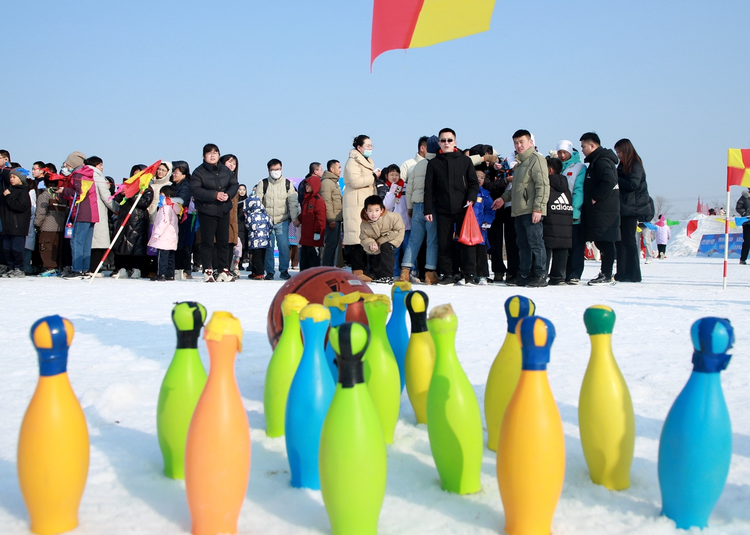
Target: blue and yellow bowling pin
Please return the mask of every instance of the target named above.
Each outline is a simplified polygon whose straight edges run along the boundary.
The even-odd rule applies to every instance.
[[[508,404],[514,392],[521,373],[522,361],[521,350],[516,331],[516,326],[520,320],[535,314],[535,305],[532,300],[520,295],[508,297],[504,306],[507,319],[507,330],[505,339],[491,367],[486,384],[484,407],[488,433],[488,448],[493,451],[497,451],[502,420]]]
[[[612,353],[612,336],[615,320],[615,313],[611,308],[603,305],[596,305],[587,309],[584,314],[584,323],[591,340],[591,354],[580,392],[578,411],[581,443],[592,482],[599,484],[610,490],[624,490],[630,486],[630,471],[634,455],[635,437],[635,420],[633,406],[628,387]]]
[[[480,409],[473,388],[459,362],[455,348],[458,320],[451,306],[447,304],[432,308],[427,325],[436,347],[436,361],[427,397],[427,424],[430,447],[444,490],[460,494],[477,493],[481,488],[480,476],[483,452],[483,434]]]
[[[305,342],[303,354],[290,388],[286,413],[286,445],[291,474],[291,486],[299,488],[320,489],[318,458],[322,426],[335,392],[335,386],[326,360],[324,344],[330,321],[329,309],[320,304],[309,304],[299,313]]]
[[[386,330],[389,342],[394,353],[399,368],[401,393],[403,393],[405,385],[405,359],[409,338],[409,333],[406,322],[406,310],[404,301],[406,296],[411,290],[411,283],[404,281],[398,281],[393,284],[392,288],[391,297],[393,306],[391,315],[387,323]]]
[[[349,304],[359,301],[360,297],[360,292],[352,292],[348,294],[344,294],[340,292],[333,292],[326,295],[323,301],[323,305],[328,308],[331,316],[330,329],[336,327],[346,322],[346,313]],[[326,357],[331,372],[334,383],[338,382],[338,370],[334,361],[337,356],[327,340],[325,349]]]
[[[733,345],[735,339],[730,320],[707,316],[695,322],[691,328],[691,337],[694,348],[693,359],[693,371],[686,385],[675,401],[668,414],[661,435],[658,458],[658,474],[662,498],[662,514],[675,521],[678,529],[706,528],[711,513],[722,492],[729,472],[732,450],[732,433],[731,424],[721,385],[720,372],[726,368],[731,357],[727,352]]]
[[[303,353],[303,344],[299,316],[301,310],[308,305],[308,300],[299,294],[287,294],[282,301],[283,329],[279,341],[274,350],[266,372],[264,390],[264,410],[266,422],[266,434],[270,437],[279,437],[284,435],[286,407],[290,387]]]
[[[413,291],[408,293],[405,299],[405,305],[409,313],[411,321],[411,331],[405,357],[405,376],[407,393],[418,423],[427,424],[427,397],[435,364],[436,354],[435,344],[428,330],[427,321],[428,296],[423,291]]]
[[[497,477],[506,520],[505,531],[510,535],[550,535],[553,516],[562,491],[565,469],[565,442],[561,418],[549,385],[546,368],[550,358],[550,349],[555,336],[555,331],[552,323],[542,317],[533,316],[522,319],[516,327],[522,351],[522,371],[516,388],[503,418],[497,454]]]
[[[370,342],[364,357],[364,369],[366,384],[378,412],[383,428],[386,444],[393,444],[395,429],[399,416],[401,392],[398,366],[386,333],[386,321],[390,307],[390,300],[387,295],[377,294],[364,294],[364,307],[368,322],[371,335]]]
[[[51,535],[71,530],[78,525],[78,511],[87,478],[89,463],[89,437],[84,413],[71,387],[67,372],[68,350],[74,335],[74,328],[70,321],[56,315],[40,319],[31,327],[31,338],[38,354],[40,377],[35,391],[22,421],[17,452],[17,465],[20,488],[30,517],[30,530],[37,535]]]
[[[197,302],[182,302],[176,304],[172,311],[172,318],[177,334],[177,346],[172,360],[168,368],[162,383],[157,404],[157,435],[164,462],[164,475],[174,479],[184,479],[184,459],[187,434],[193,413],[207,381],[207,375],[198,351],[198,339],[207,315],[205,307]]]
[[[379,516],[385,495],[387,471],[386,448],[380,420],[365,383],[362,359],[369,342],[369,330],[359,323],[346,323],[330,330],[329,341],[338,355],[339,377],[335,393],[323,425],[320,442],[319,465],[322,495],[331,524],[333,535],[347,535],[355,533],[363,535],[376,535]]]

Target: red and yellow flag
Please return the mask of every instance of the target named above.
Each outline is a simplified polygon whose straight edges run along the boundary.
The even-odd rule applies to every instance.
[[[147,188],[154,177],[157,169],[161,163],[161,159],[144,169],[123,182],[116,190],[115,195],[123,193],[126,198],[131,198]]]
[[[734,185],[746,187],[750,187],[750,149],[728,149],[727,178],[727,188]]]
[[[488,31],[490,27],[490,21],[496,0],[374,0],[371,45],[371,65],[378,56],[388,50],[424,47],[438,43]]]

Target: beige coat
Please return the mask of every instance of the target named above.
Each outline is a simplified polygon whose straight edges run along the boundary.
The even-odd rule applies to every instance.
[[[380,247],[375,251],[370,251],[370,245],[376,242],[379,246],[385,243],[390,243],[396,248],[400,246],[404,238],[405,232],[405,226],[401,216],[393,212],[385,211],[377,221],[373,222],[363,221],[360,217],[360,232],[359,236],[361,245],[367,254],[380,254]]]
[[[409,170],[406,188],[407,208],[411,210],[414,203],[424,203],[424,197],[425,179],[428,161],[435,157],[435,154],[427,153],[427,157],[422,159],[418,162]]]
[[[325,171],[321,180],[321,184],[319,194],[324,201],[326,206],[326,218],[328,222],[334,221],[339,222],[343,220],[342,207],[342,195],[339,186],[338,177],[329,171]]]
[[[371,159],[364,157],[357,149],[352,149],[349,154],[349,158],[345,164],[344,173],[343,214],[344,232],[343,245],[350,245],[360,244],[360,227],[361,219],[360,214],[366,198],[377,193],[374,184],[374,164]]]

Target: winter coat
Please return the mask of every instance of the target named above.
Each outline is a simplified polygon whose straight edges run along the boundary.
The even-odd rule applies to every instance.
[[[433,159],[436,155],[428,152],[425,159],[421,160],[410,169],[406,183],[406,189],[407,209],[413,209],[413,203],[424,203],[425,180],[427,168],[429,161]]]
[[[409,173],[413,168],[416,164],[424,159],[418,152],[414,158],[409,159],[402,163],[400,167],[400,179],[407,183],[409,178]]]
[[[271,220],[266,211],[264,206],[257,195],[253,193],[248,196],[245,205],[245,223],[248,235],[248,245],[249,249],[260,249],[267,248],[270,243],[269,239],[271,227]]]
[[[377,221],[373,222],[360,219],[361,223],[360,228],[360,243],[367,254],[376,255],[380,253],[380,246],[385,243],[391,243],[395,249],[400,246],[404,238],[405,231],[403,222],[400,216],[392,212],[384,211]],[[369,246],[373,243],[377,243],[379,248],[375,251],[371,251]]]
[[[298,195],[291,181],[282,176],[278,179],[268,177],[259,181],[255,189],[255,194],[260,200],[265,208],[267,214],[270,218],[273,225],[288,221],[293,222],[298,220],[299,208]]]
[[[411,219],[408,214],[408,212],[406,196],[403,191],[403,186],[399,186],[398,182],[390,185],[388,192],[384,199],[384,205],[388,211],[396,213],[400,215],[404,224],[406,231],[411,230]],[[396,195],[399,187],[401,187],[400,197]]]
[[[620,228],[620,203],[618,181],[616,167],[618,159],[612,150],[599,147],[585,158],[585,162],[589,164],[585,177],[583,188],[582,223],[584,227],[584,240],[589,241],[617,242],[621,239]],[[596,201],[595,205],[592,201]]]
[[[31,203],[31,208],[30,221],[28,226],[28,230],[25,242],[24,248],[28,250],[34,250],[36,242],[36,235],[33,224],[37,207],[37,191],[34,189],[29,189],[29,196]]]
[[[214,217],[226,215],[232,208],[232,200],[238,190],[239,186],[236,175],[223,164],[219,163],[215,165],[204,162],[196,168],[190,177],[190,188],[196,209],[199,213]],[[228,197],[227,201],[220,201],[216,199],[217,192],[227,193]]]
[[[376,194],[382,198],[380,199],[384,199],[389,189],[388,183],[382,174],[381,177],[375,179],[374,185],[376,190]]]
[[[485,245],[488,251],[490,250],[488,238],[487,234],[487,230],[494,220],[496,214],[492,207],[493,201],[489,192],[484,188],[480,186],[478,196],[473,206],[473,210],[482,234],[483,240],[481,245]]]
[[[622,162],[617,167],[620,204],[620,215],[627,217],[637,217],[643,221],[649,221],[653,218],[653,214],[649,214],[650,210],[650,200],[647,185],[645,172],[641,163],[633,160],[629,174],[624,173]]]
[[[312,191],[306,194],[304,198],[299,220],[301,224],[299,238],[299,245],[308,246],[321,247],[324,241],[323,237],[326,229],[326,204],[319,194],[321,185],[321,179],[316,175],[312,175],[307,179],[307,183],[311,186]],[[315,234],[320,235],[316,241]]]
[[[329,171],[325,171],[321,180],[320,195],[324,201],[326,206],[326,218],[328,222],[334,221],[339,222],[343,220],[342,203],[342,194],[338,182],[339,178]]]
[[[569,187],[569,182],[566,176],[558,174],[549,175],[550,193],[547,208],[547,214],[543,219],[543,232],[545,247],[549,249],[570,249],[572,245],[572,239],[573,209]]]
[[[98,168],[94,168],[94,185],[91,189],[96,189],[96,200],[99,220],[94,226],[92,245],[92,249],[105,249],[109,248],[111,241],[109,221],[110,221],[110,213],[117,211],[117,204],[111,199],[112,195],[109,189],[109,184],[102,172]]]
[[[666,245],[671,237],[671,232],[663,215],[656,224],[655,241],[656,245]]]
[[[64,196],[72,200],[71,204],[73,212],[70,221],[98,223],[99,219],[99,214],[97,196],[97,192],[94,180],[94,167],[86,165],[75,169],[71,174],[72,188],[68,187],[64,188]],[[83,198],[84,188],[90,185]]]
[[[237,221],[238,233],[246,236],[245,217],[244,217],[246,198],[247,200],[247,195],[242,196],[238,194],[237,199]]]
[[[153,199],[153,189],[149,186],[143,193],[114,246],[114,253],[127,256],[145,256],[147,252],[147,246],[150,223],[148,208]],[[124,201],[119,207],[117,228],[119,229],[133,204],[137,196],[124,200],[124,195],[120,193],[114,197],[114,201],[119,204]]]
[[[159,206],[160,191],[163,186],[170,185],[170,182],[172,174],[172,163],[164,160],[161,163],[167,166],[168,172],[163,179],[157,179],[155,174],[150,184],[154,192],[154,198],[148,209],[151,224],[154,224]]]
[[[750,195],[750,191],[744,190],[741,195],[736,204],[735,210],[739,216],[744,217],[750,218]],[[744,222],[742,226],[746,226],[750,225],[750,219],[748,221]]]
[[[569,189],[572,194],[573,220],[573,224],[579,224],[581,216],[581,207],[583,203],[583,184],[585,179],[586,167],[581,161],[581,157],[579,152],[575,150],[571,154],[571,158],[563,163],[563,172],[568,182]]]
[[[451,153],[445,154],[441,152],[428,163],[425,178],[424,215],[431,215],[436,214],[451,215],[460,213],[468,201],[475,201],[478,195],[479,187],[475,170],[470,158],[457,150]]]
[[[37,208],[34,220],[34,226],[38,228],[41,232],[63,232],[66,222],[69,209],[68,202],[59,195],[58,188],[47,188],[40,193],[37,202]]]
[[[183,207],[182,208],[183,200],[180,198],[164,198],[162,206],[158,208],[154,222],[151,237],[148,242],[148,246],[152,247],[159,250],[176,250],[178,245],[179,222]]]
[[[230,212],[229,229],[229,242],[233,247],[237,244],[239,236],[238,208],[239,205],[238,194],[235,194],[231,199],[232,208]]]
[[[550,194],[548,172],[545,158],[532,147],[515,157],[520,164],[515,167],[513,182],[513,187],[502,195],[504,202],[511,201],[511,214],[513,218],[539,211],[543,216],[547,215],[547,203]]]
[[[343,245],[350,245],[360,244],[360,225],[361,221],[360,214],[366,198],[377,193],[375,188],[374,163],[370,158],[366,158],[357,149],[351,149],[344,170],[344,181],[345,187],[342,200],[344,231]]]
[[[6,185],[6,188],[10,193],[4,196],[0,190],[0,219],[2,222],[2,234],[10,236],[27,236],[31,218],[31,200],[29,196],[29,188],[24,185]]]

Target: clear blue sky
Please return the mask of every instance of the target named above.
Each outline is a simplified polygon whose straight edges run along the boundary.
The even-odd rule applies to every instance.
[[[671,197],[674,218],[693,212],[698,197],[725,203],[726,148],[750,148],[750,30],[750,2],[647,1],[613,2],[497,2],[489,32],[421,49],[388,52],[378,58],[369,74],[372,1],[128,1],[4,1],[0,33],[3,71],[1,148],[9,149],[14,160],[28,166],[37,159],[60,164],[73,149],[104,158],[105,172],[119,181],[135,163],[182,159],[195,166],[201,162],[201,147],[209,141],[240,158],[240,182],[253,184],[266,175],[265,163],[273,156],[282,159],[287,177],[303,176],[310,161],[345,160],[353,137],[363,132],[373,139],[375,165],[382,167],[414,157],[417,139],[448,125],[457,131],[460,147],[489,142],[504,156],[512,151],[511,133],[520,128],[532,130],[542,153],[552,149],[560,138],[576,140],[588,129],[598,132],[607,148],[624,136],[631,139],[644,160],[651,194]]]

